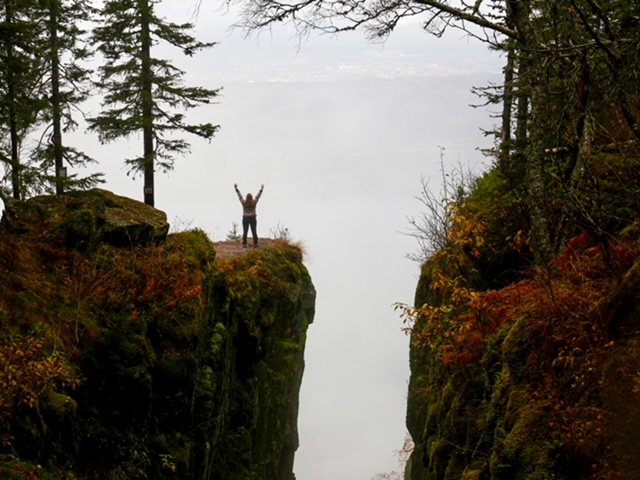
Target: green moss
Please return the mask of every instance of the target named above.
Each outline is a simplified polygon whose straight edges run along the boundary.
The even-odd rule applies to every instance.
[[[87,208],[83,208],[72,213],[62,222],[58,225],[54,231],[54,235],[58,234],[62,236],[65,244],[67,248],[74,248],[80,250],[85,250],[95,243],[97,236],[97,229],[96,218],[93,211]]]
[[[42,478],[38,476],[42,470],[35,465],[22,461],[13,455],[4,454],[0,454],[0,477],[4,480],[24,480],[28,478]]]
[[[526,369],[526,364],[529,353],[529,348],[527,328],[527,318],[523,316],[518,318],[515,322],[508,327],[508,331],[502,344],[502,352],[504,359],[510,370],[510,376],[513,381],[518,382],[527,380]]]
[[[74,414],[77,410],[77,403],[74,399],[67,395],[53,391],[49,391],[46,395],[43,401],[45,407],[51,411],[60,418]]]
[[[168,235],[166,250],[169,254],[177,252],[184,253],[184,261],[192,267],[197,268],[206,269],[212,266],[215,258],[215,248],[213,244],[204,232],[198,229]]]
[[[211,338],[211,352],[214,357],[217,357],[221,352],[225,341],[226,333],[226,327],[221,323],[217,323],[214,328],[214,332]]]
[[[548,412],[535,402],[530,402],[518,409],[517,418],[513,426],[508,432],[501,445],[498,454],[492,458],[491,469],[493,477],[497,480],[510,478],[519,479],[551,480],[558,478],[555,457],[553,450],[545,440],[548,436],[548,427],[549,419]]]
[[[481,480],[483,477],[484,469],[480,468],[476,469],[472,468],[468,468],[463,472],[461,478],[460,476],[460,480]]]

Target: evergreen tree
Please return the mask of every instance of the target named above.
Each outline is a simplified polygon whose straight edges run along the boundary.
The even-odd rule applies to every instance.
[[[81,67],[80,62],[91,56],[83,40],[86,32],[79,26],[90,19],[90,9],[86,0],[43,0],[41,4],[40,19],[44,27],[46,42],[44,58],[46,76],[43,82],[47,87],[46,95],[48,102],[42,113],[45,126],[42,139],[32,153],[32,158],[40,163],[42,176],[49,184],[54,183],[56,193],[61,194],[67,188],[88,188],[100,183],[102,174],[94,174],[80,179],[77,174],[65,176],[64,162],[71,166],[82,166],[96,161],[87,155],[74,148],[63,143],[63,133],[77,128],[77,123],[72,114],[88,96],[89,69]],[[53,168],[53,176],[48,173]]]
[[[198,42],[189,32],[193,29],[192,23],[175,24],[157,16],[154,9],[158,0],[110,0],[105,2],[101,12],[101,23],[94,31],[93,38],[106,61],[100,68],[99,86],[104,90],[103,111],[90,120],[90,128],[99,133],[102,142],[108,142],[142,132],[143,152],[141,156],[126,160],[130,172],[137,173],[142,172],[144,177],[144,202],[153,206],[155,202],[154,175],[156,166],[165,171],[173,169],[175,156],[189,152],[190,145],[185,140],[168,136],[175,132],[188,132],[206,139],[211,139],[219,127],[210,123],[200,124],[187,124],[183,111],[208,102],[217,95],[218,90],[183,86],[182,78],[185,72],[177,68],[168,61],[152,56],[152,47],[159,42],[165,42],[177,48],[188,57],[215,44]]]
[[[5,173],[2,184],[9,177],[11,196],[15,199],[24,198],[24,171],[25,167],[21,159],[23,139],[36,123],[39,112],[44,108],[45,102],[40,94],[42,83],[42,64],[40,54],[42,50],[42,38],[38,23],[32,19],[36,14],[36,4],[31,0],[5,0],[0,11],[0,126],[3,131],[4,140],[0,152],[0,160],[5,164]]]
[[[62,193],[65,186],[85,188],[95,185],[100,179],[101,174],[93,174],[86,178],[78,178],[76,174],[64,179],[60,174],[65,160],[71,165],[84,165],[92,159],[73,148],[63,144],[62,133],[77,126],[71,112],[87,97],[86,83],[89,73],[77,63],[87,57],[87,52],[80,45],[82,31],[78,26],[89,17],[85,0],[7,0],[3,5],[0,37],[2,61],[0,65],[0,126],[6,130],[5,141],[0,151],[10,183],[13,198],[26,198],[29,194],[51,191],[54,184],[57,193]],[[54,174],[49,173],[55,165]]]

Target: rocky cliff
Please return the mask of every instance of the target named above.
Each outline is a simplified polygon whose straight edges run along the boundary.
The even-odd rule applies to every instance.
[[[298,395],[303,373],[306,332],[314,316],[315,291],[298,246],[279,241],[236,258],[216,259],[216,246],[199,230],[167,235],[169,227],[163,212],[102,190],[67,195],[40,197],[6,206],[0,232],[0,477],[56,479],[96,478],[115,479],[292,480],[297,438]]]
[[[408,395],[407,426],[416,445],[405,472],[406,480],[556,480],[640,478],[638,435],[640,428],[640,296],[638,292],[640,270],[639,229],[633,197],[611,196],[607,208],[630,213],[628,218],[617,216],[602,231],[576,228],[555,257],[545,262],[534,262],[521,208],[511,201],[496,171],[484,175],[453,216],[446,244],[423,265],[414,306],[403,308],[411,332],[411,376]]]

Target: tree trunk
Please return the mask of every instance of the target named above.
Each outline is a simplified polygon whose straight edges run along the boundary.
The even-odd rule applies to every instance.
[[[509,178],[511,178],[510,172],[511,154],[511,130],[513,99],[513,90],[515,54],[513,45],[509,42],[507,57],[507,62],[504,68],[503,105],[501,119],[502,124],[501,131],[501,139],[499,157],[499,170]]]
[[[53,151],[55,171],[55,176],[56,194],[64,194],[63,158],[61,106],[60,91],[60,74],[58,38],[58,14],[59,0],[51,0],[50,7],[49,29],[51,72],[52,73],[51,96],[50,100],[52,105],[53,142]]]
[[[150,23],[149,12],[150,6],[147,0],[139,0],[139,4],[141,15],[141,45],[142,51],[141,55],[142,81],[142,105],[143,127],[143,147],[144,151],[143,155],[144,169],[144,201],[147,205],[154,206],[155,201],[154,182],[154,155],[153,128],[153,104],[152,91],[151,48]]]
[[[11,174],[12,194],[14,199],[21,199],[20,165],[19,150],[19,141],[16,99],[17,91],[15,73],[12,68],[14,61],[15,54],[13,46],[9,40],[6,44],[5,54],[8,68],[6,68],[7,82],[8,110],[9,132],[9,138],[11,154],[10,162],[11,170]],[[13,2],[9,0],[5,2],[5,22],[10,25],[15,22],[13,7]]]
[[[536,259],[539,264],[546,264],[553,256],[553,245],[547,208],[548,202],[545,174],[545,131],[544,124],[545,120],[544,109],[547,103],[546,87],[539,71],[534,71],[531,80],[531,112],[532,122],[528,147],[526,152],[527,162],[527,173],[526,171],[530,207],[532,244],[535,250]]]

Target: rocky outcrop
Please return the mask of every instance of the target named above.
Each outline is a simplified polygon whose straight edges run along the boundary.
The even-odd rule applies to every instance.
[[[2,221],[4,227],[14,231],[46,233],[56,240],[62,240],[68,248],[83,248],[92,244],[105,243],[122,247],[164,242],[170,228],[165,213],[145,204],[126,197],[119,196],[107,190],[94,189],[89,191],[73,192],[63,195],[34,197],[24,202],[13,201],[6,211]]]
[[[293,480],[293,457],[298,446],[297,420],[298,394],[303,374],[306,331],[314,316],[315,291],[298,247],[279,241],[236,258],[217,260],[215,245],[199,230],[168,235],[164,213],[101,190],[79,194],[39,198],[16,204],[15,217],[3,220],[0,239],[0,325],[0,386],[8,386],[0,401],[0,477],[19,478],[37,475],[48,478],[96,478],[233,480],[248,479]],[[21,387],[10,387],[17,377]]]

